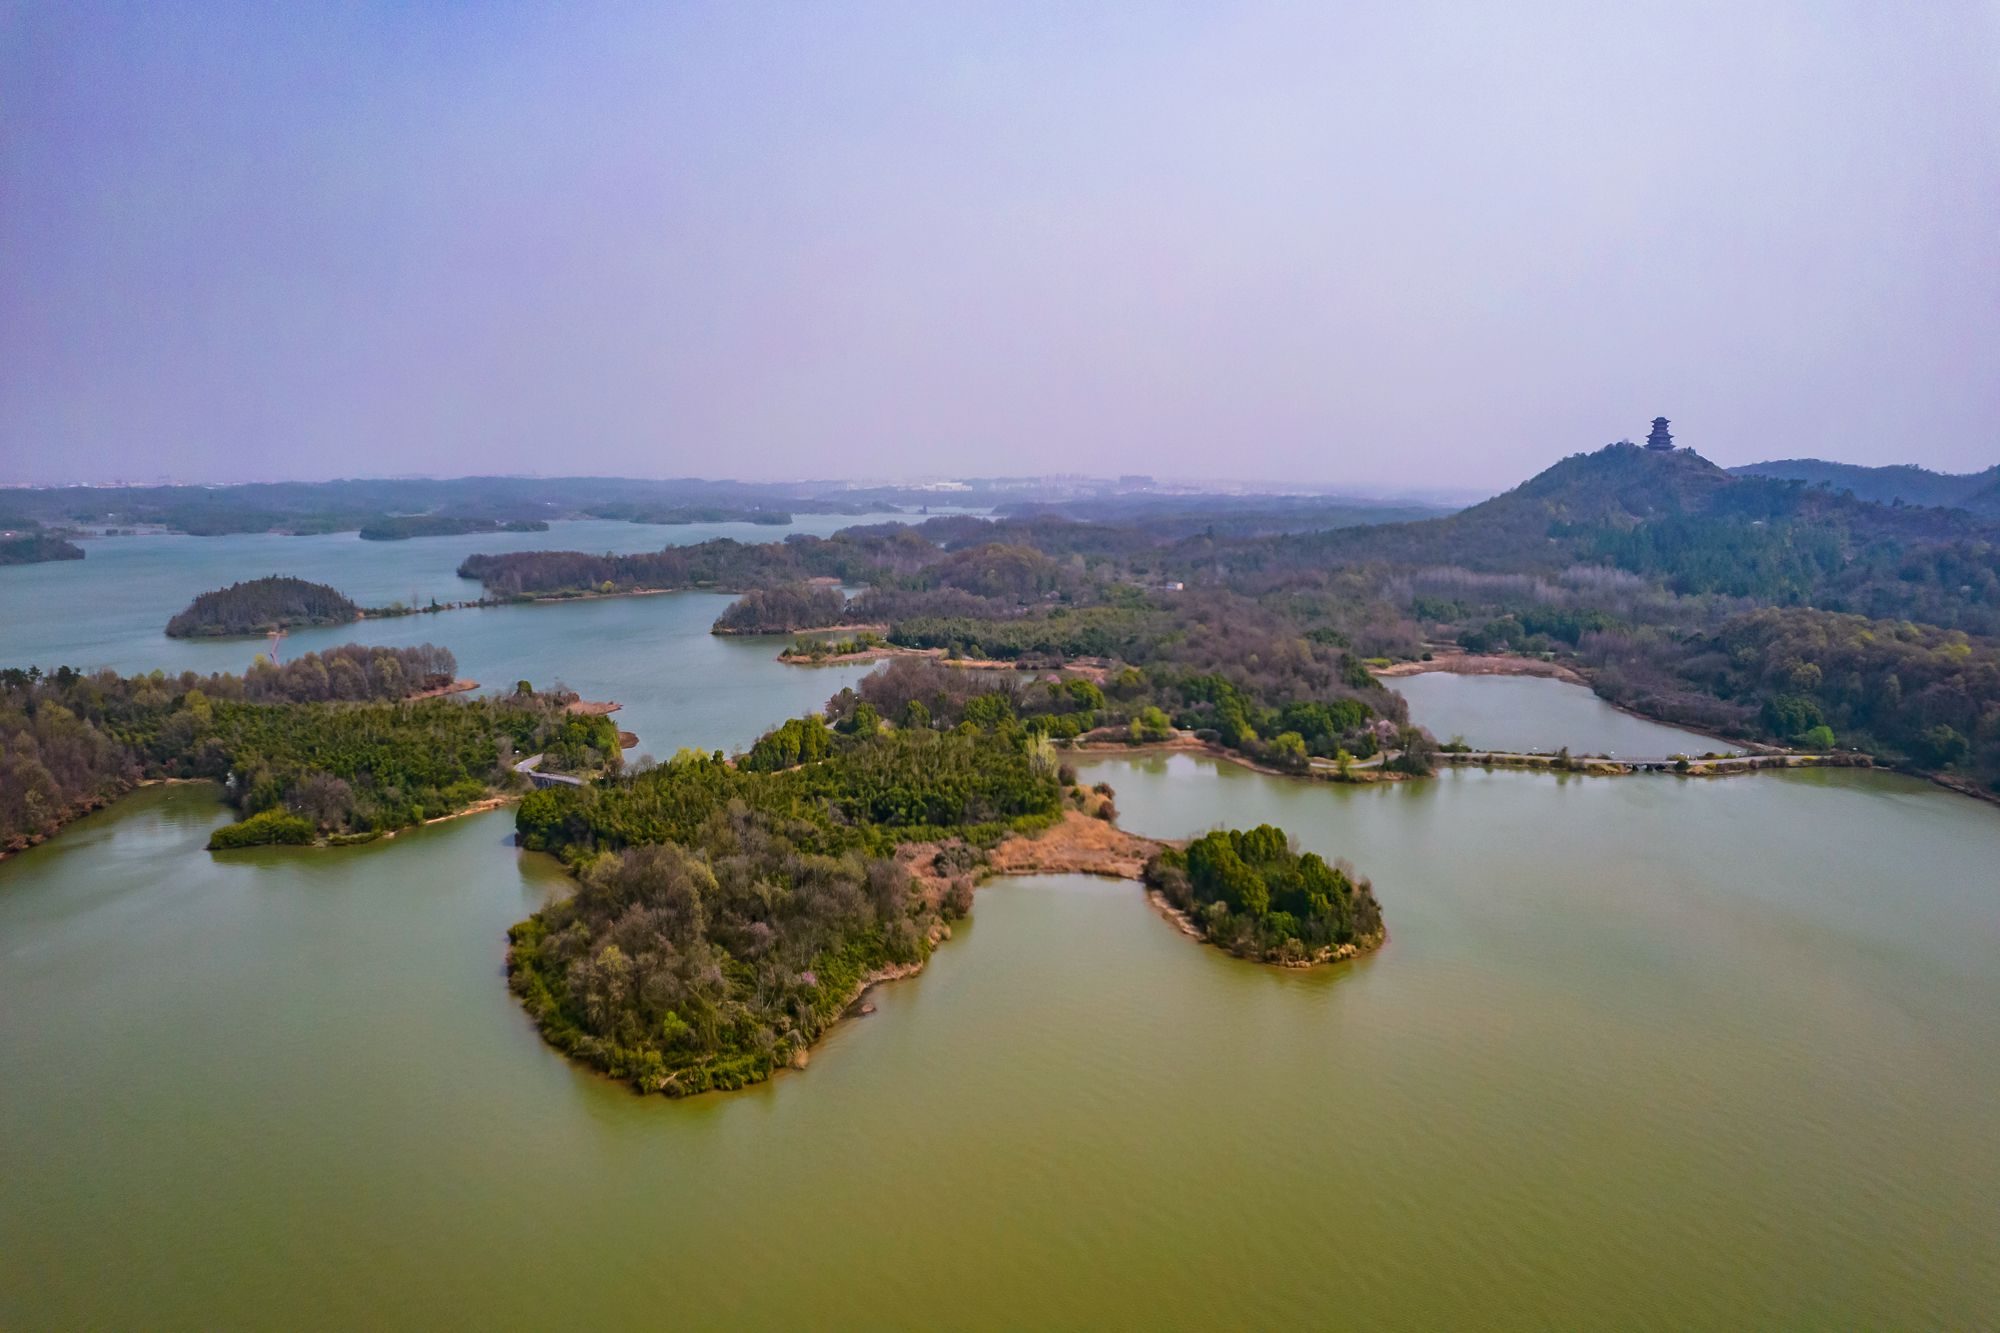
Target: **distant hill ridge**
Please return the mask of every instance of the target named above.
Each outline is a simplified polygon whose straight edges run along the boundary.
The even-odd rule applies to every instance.
[[[1607,566],[1658,581],[1673,594],[1725,596],[1916,620],[1977,633],[2000,634],[2000,521],[1961,509],[1877,503],[1794,479],[1731,473],[1688,449],[1659,450],[1622,442],[1564,459],[1511,490],[1445,518],[1279,537],[1261,547],[1227,553],[1274,582],[1297,571],[1356,564],[1454,566],[1481,573],[1556,575],[1576,566]]]
[[[1972,474],[1940,473],[1915,465],[1866,466],[1811,459],[1765,461],[1732,469],[1733,475],[1797,481],[1852,493],[1857,499],[1879,503],[1961,508],[1986,517],[2000,518],[2000,465]]]
[[[1510,491],[1464,511],[1462,517],[1473,518],[1486,511],[1500,514],[1517,507],[1534,508],[1542,518],[1571,522],[1612,522],[1707,511],[1736,484],[1730,473],[1689,449],[1662,451],[1622,442],[1561,460]]]
[[[1970,535],[1993,536],[1991,526],[1929,506],[1900,509],[1845,487],[1822,488],[1803,477],[1780,476],[1748,469],[1726,470],[1689,449],[1661,451],[1622,442],[1564,459],[1511,490],[1438,522],[1470,530],[1514,530],[1527,537],[1537,525],[1625,527],[1663,519],[1699,517],[1745,521],[1839,522],[1859,533],[1919,540],[1948,540]],[[1961,480],[2000,484],[2000,469]],[[1900,470],[1856,468],[1857,472]]]

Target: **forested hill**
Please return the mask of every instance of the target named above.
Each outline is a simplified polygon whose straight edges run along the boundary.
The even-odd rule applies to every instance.
[[[1733,475],[1797,481],[1813,486],[1851,493],[1857,499],[1879,503],[1964,509],[1984,517],[2000,519],[2000,465],[1973,474],[1946,474],[1911,465],[1872,467],[1810,459],[1768,461],[1733,469]]]
[[[1444,519],[1340,534],[1340,540],[1365,544],[1371,537],[1404,536],[1418,544],[1468,539],[1490,548],[1490,556],[1535,565],[1571,554],[1562,541],[1601,528],[1629,529],[1651,522],[1680,519],[1707,519],[1757,523],[1841,523],[1864,535],[1927,541],[1993,536],[1994,526],[1968,516],[1920,509],[1910,512],[1794,481],[1730,473],[1690,450],[1657,451],[1622,443],[1563,459],[1515,488]],[[1560,549],[1547,547],[1552,537]]]
[[[1271,557],[1283,563],[1376,561],[1453,563],[1484,570],[1530,571],[1559,569],[1576,561],[1571,538],[1579,528],[1626,528],[1657,518],[1707,512],[1735,483],[1728,473],[1689,451],[1657,452],[1623,444],[1566,458],[1513,489],[1457,513],[1437,519],[1295,535],[1269,543]]]
[[[273,629],[346,624],[358,619],[361,613],[358,606],[332,587],[291,577],[272,576],[235,584],[197,596],[191,604],[169,621],[165,632],[171,637],[200,637],[262,634]]]
[[[1660,581],[1676,595],[1710,594],[1916,620],[1988,635],[2000,631],[2000,524],[1961,511],[1877,504],[1799,482],[1732,474],[1688,451],[1659,452],[1622,444],[1565,459],[1511,491],[1444,519],[1304,535],[1203,550],[1191,543],[1185,557],[1190,568],[1220,560],[1255,562],[1271,578],[1296,569],[1379,563],[1458,566],[1479,572],[1551,575],[1579,566],[1606,566]]]

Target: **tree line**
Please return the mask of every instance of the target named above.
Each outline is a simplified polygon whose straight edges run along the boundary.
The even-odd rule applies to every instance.
[[[394,541],[425,537],[447,536],[489,532],[537,532],[549,530],[549,523],[542,519],[504,519],[492,517],[445,514],[417,514],[380,517],[363,524],[357,534],[364,541]]]
[[[993,834],[1053,815],[1058,808],[1055,778],[1033,766],[1020,728],[934,730],[920,726],[835,737],[817,720],[786,724],[772,734],[785,737],[776,756],[757,748],[773,738],[762,738],[741,763],[691,752],[615,783],[532,791],[516,812],[521,844],[578,862],[606,850],[693,838],[715,811],[738,803],[789,822],[801,844],[826,853],[859,849],[880,852],[921,837],[978,830]]]

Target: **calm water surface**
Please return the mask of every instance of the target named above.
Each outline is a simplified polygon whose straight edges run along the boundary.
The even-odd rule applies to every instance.
[[[1430,729],[1441,742],[1460,737],[1475,748],[1517,752],[1554,751],[1566,746],[1576,753],[1602,753],[1640,758],[1739,752],[1731,743],[1620,712],[1582,685],[1541,677],[1474,676],[1432,672],[1385,681],[1408,701],[1412,720]]]
[[[1362,964],[1301,974],[1244,965],[1178,936],[1131,884],[1068,878],[992,883],[923,976],[877,993],[878,1014],[840,1027],[803,1071],[751,1092],[678,1103],[633,1097],[547,1051],[504,989],[504,930],[565,884],[552,862],[514,849],[504,810],[341,850],[205,853],[201,842],[225,814],[206,787],[150,788],[0,870],[0,1327],[520,1327],[644,1321],[678,1326],[1207,1326],[1346,1323],[1398,1327],[1980,1327],[2000,1306],[1999,811],[1886,774],[1801,772],[1712,781],[1453,771],[1431,782],[1350,788],[1292,782],[1179,757],[1091,761],[1085,776],[1115,784],[1126,826],[1167,836],[1269,819],[1374,877],[1393,938]],[[751,653],[673,684],[714,612],[666,597],[496,613],[494,641],[656,711],[659,744],[736,745],[837,682]]]
[[[796,532],[825,536],[841,528],[874,522],[921,521],[922,515],[801,515],[784,527],[737,523],[660,526],[596,520],[554,522],[547,532],[474,534],[390,542],[363,541],[353,532],[310,536],[255,534],[203,537],[167,534],[87,539],[85,560],[0,568],[0,665],[107,667],[126,673],[162,670],[242,671],[265,645],[262,639],[211,641],[170,640],[163,633],[165,622],[202,592],[275,573],[330,584],[364,607],[458,601],[481,597],[481,584],[457,577],[456,568],[470,553],[533,550],[637,553],[724,537],[748,543],[771,542]],[[460,612],[302,632],[286,640],[287,654],[358,639],[370,643],[438,642],[459,651]]]
[[[200,592],[273,571],[329,583],[365,605],[410,598],[456,600],[480,596],[479,584],[455,577],[456,565],[472,551],[539,549],[634,552],[728,536],[748,542],[775,541],[790,531],[819,533],[896,516],[801,515],[789,529],[747,524],[653,526],[601,521],[556,522],[547,533],[505,533],[367,543],[352,533],[305,537],[260,534],[205,538],[166,535],[92,540],[85,560],[0,569],[0,665],[109,667],[122,672],[243,671],[267,645],[262,639],[176,640],[163,635],[165,620]],[[744,745],[772,723],[818,706],[866,672],[858,667],[794,668],[776,662],[783,638],[714,637],[706,631],[732,596],[685,593],[562,604],[529,604],[396,618],[292,633],[282,645],[287,656],[355,641],[396,647],[435,642],[455,652],[461,674],[493,690],[509,690],[522,678],[544,687],[561,681],[588,698],[620,701],[619,725],[641,737],[638,752],[664,758],[681,746]]]

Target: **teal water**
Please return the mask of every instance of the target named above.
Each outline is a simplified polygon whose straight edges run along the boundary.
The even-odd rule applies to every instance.
[[[263,640],[175,640],[163,635],[164,621],[200,591],[274,571],[330,583],[365,604],[412,593],[452,600],[479,596],[480,586],[452,572],[474,550],[519,549],[649,550],[721,536],[760,542],[791,531],[827,532],[871,519],[807,514],[789,529],[736,524],[661,527],[596,521],[553,524],[550,532],[489,534],[383,543],[361,541],[352,533],[325,536],[129,537],[92,541],[85,560],[0,569],[0,665],[108,667],[124,672],[243,671],[267,645]],[[776,662],[783,638],[710,636],[708,627],[733,598],[722,594],[685,593],[560,604],[525,604],[394,618],[292,633],[282,647],[288,656],[354,641],[393,647],[435,642],[454,651],[461,675],[503,692],[523,678],[542,688],[561,682],[588,698],[619,701],[618,725],[640,736],[638,751],[664,759],[680,747],[742,746],[775,722],[821,706],[830,695],[866,673],[862,666],[795,668]]]
[[[554,522],[547,532],[473,534],[389,542],[364,542],[353,532],[310,536],[252,534],[206,537],[163,534],[87,539],[85,560],[0,568],[0,665],[106,667],[128,674],[153,670],[242,671],[265,645],[262,640],[192,641],[167,639],[164,624],[198,594],[239,581],[277,574],[330,584],[362,606],[412,605],[477,599],[483,588],[454,571],[470,553],[533,550],[637,553],[724,537],[748,543],[776,541],[795,532],[826,536],[841,528],[874,522],[917,521],[917,515],[799,515],[786,527],[739,523],[662,526],[595,520]],[[389,625],[449,647],[460,632],[449,613],[305,632],[287,638],[286,653],[343,641],[388,642]]]

